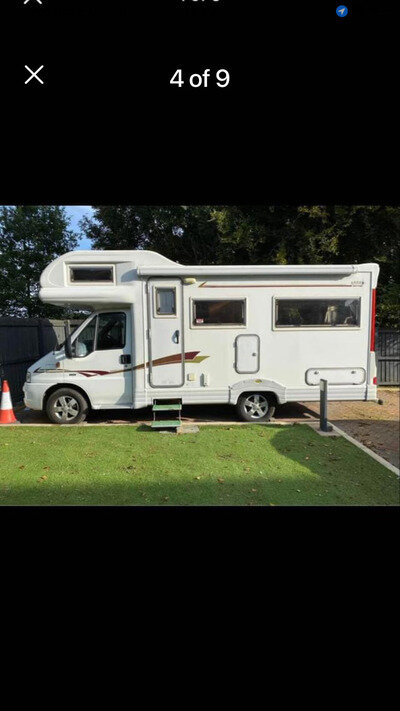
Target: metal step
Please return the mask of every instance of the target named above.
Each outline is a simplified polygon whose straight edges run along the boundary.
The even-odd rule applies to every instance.
[[[154,428],[175,428],[180,426],[182,422],[178,419],[174,419],[176,420],[155,420],[151,423],[151,427]]]
[[[155,411],[160,411],[179,410],[179,412],[182,408],[182,404],[178,403],[173,403],[171,404],[155,404],[152,406],[152,410]]]

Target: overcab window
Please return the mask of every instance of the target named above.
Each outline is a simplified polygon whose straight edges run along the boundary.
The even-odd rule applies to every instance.
[[[93,282],[106,283],[114,283],[113,268],[110,266],[95,266],[70,266],[69,269],[71,283]]]

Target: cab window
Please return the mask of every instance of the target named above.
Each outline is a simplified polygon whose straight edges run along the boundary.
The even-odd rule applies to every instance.
[[[96,350],[103,350],[124,348],[125,344],[126,316],[122,313],[108,313],[98,315],[97,341]]]
[[[74,342],[76,357],[84,357],[97,350],[101,351],[115,349],[120,349],[125,346],[126,332],[126,314],[117,312],[119,313],[106,313],[98,315],[90,321],[79,335]]]
[[[75,341],[75,351],[76,357],[83,357],[90,354],[94,349],[95,336],[96,332],[96,327],[97,317],[90,321],[77,337]]]

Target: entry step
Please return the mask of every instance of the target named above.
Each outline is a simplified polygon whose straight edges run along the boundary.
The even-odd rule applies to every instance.
[[[151,423],[151,427],[154,428],[173,428],[181,426],[181,422],[178,418],[174,420],[156,420]]]
[[[153,405],[152,410],[155,411],[166,411],[173,410],[178,411],[182,410],[182,404],[178,403],[174,403],[172,404],[157,404]]]

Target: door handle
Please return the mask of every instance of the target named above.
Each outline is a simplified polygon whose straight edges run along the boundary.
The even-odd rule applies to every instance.
[[[174,334],[175,341],[178,345],[179,344],[180,332],[179,330],[176,330]]]
[[[131,355],[129,354],[125,354],[120,356],[120,363],[123,364],[130,364],[131,362]]]

